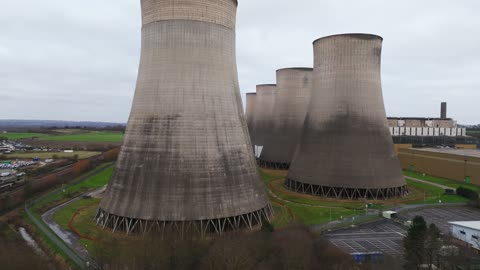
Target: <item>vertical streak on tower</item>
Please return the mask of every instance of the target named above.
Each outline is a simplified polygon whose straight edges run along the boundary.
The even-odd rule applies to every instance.
[[[143,25],[142,30],[142,50],[136,90],[124,142],[115,170],[97,214],[97,225],[129,233],[163,229],[169,225],[175,228],[218,233],[228,230],[251,228],[271,216],[271,209],[256,167],[241,103],[236,66],[235,43],[235,20],[237,4],[236,0],[186,0],[182,1],[160,0],[141,0]]]
[[[382,94],[380,72],[382,38],[374,35],[360,34],[347,34],[321,38],[314,42],[314,64],[312,97],[302,133],[301,142],[295,153],[285,185],[295,191],[330,197],[354,199],[364,198],[381,199],[402,196],[407,192],[404,179],[388,128]]]
[[[286,68],[277,70],[277,92],[275,98],[275,103],[272,116],[273,128],[273,134],[266,142],[259,160],[260,166],[273,169],[288,169],[298,143],[302,130],[309,103],[312,86],[312,68]]]
[[[247,93],[246,96],[246,120],[249,134],[252,145],[255,145],[255,138],[254,121],[254,117],[256,113],[256,93]]]

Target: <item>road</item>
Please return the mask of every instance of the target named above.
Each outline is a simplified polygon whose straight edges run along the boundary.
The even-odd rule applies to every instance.
[[[92,263],[96,260],[90,255],[83,245],[79,242],[80,238],[75,234],[69,230],[66,230],[60,227],[53,219],[55,213],[63,209],[72,203],[81,200],[85,196],[89,196],[93,197],[98,196],[98,194],[104,191],[106,187],[104,187],[98,190],[84,194],[71,200],[67,202],[57,206],[51,209],[46,212],[41,216],[44,223],[48,225],[53,232],[61,239],[83,259],[83,261]]]
[[[77,265],[82,269],[99,269],[96,263],[84,248],[78,244],[78,238],[74,239],[74,235],[63,230],[55,223],[51,224],[51,220],[56,211],[64,208],[69,204],[82,198],[85,194],[82,195],[68,202],[51,209],[42,215],[42,220],[37,219],[30,209],[33,206],[40,200],[46,197],[62,192],[62,189],[56,189],[32,201],[25,204],[25,211],[30,219],[46,236],[49,239],[59,248]],[[99,173],[112,166],[112,165],[94,169],[71,184],[76,184],[84,181],[94,175]],[[94,195],[101,191],[101,189],[96,191],[85,193]]]

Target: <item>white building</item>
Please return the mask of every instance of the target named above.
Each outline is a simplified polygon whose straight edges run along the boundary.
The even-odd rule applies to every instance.
[[[469,244],[474,248],[480,250],[480,221],[465,221],[463,222],[448,222],[451,226],[451,230],[452,236],[459,240],[460,240]]]

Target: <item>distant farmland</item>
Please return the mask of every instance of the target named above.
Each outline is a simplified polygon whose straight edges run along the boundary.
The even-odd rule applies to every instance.
[[[64,132],[54,133],[50,134],[38,133],[8,133],[0,134],[0,137],[5,137],[9,139],[15,140],[20,139],[29,139],[33,137],[37,137],[41,140],[48,141],[71,142],[122,142],[124,134],[119,132],[95,131],[83,131],[79,132],[73,132],[69,134]]]
[[[42,137],[49,136],[48,134],[36,133],[2,133],[4,134],[0,134],[0,137],[5,137],[11,140],[23,139],[35,137]]]
[[[89,132],[87,133],[76,134],[62,135],[54,135],[45,137],[41,137],[40,140],[56,141],[73,142],[119,142],[123,141],[123,133],[115,132]]]

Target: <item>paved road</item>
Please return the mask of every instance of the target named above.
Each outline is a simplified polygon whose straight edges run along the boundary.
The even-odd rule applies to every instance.
[[[447,186],[436,183],[434,183],[427,181],[411,177],[405,176],[405,178],[413,181],[422,183],[430,185],[444,189],[448,189],[453,190],[456,192],[456,188],[454,188]]]
[[[82,269],[88,269],[83,259],[70,249],[63,241],[56,237],[56,235],[50,230],[48,228],[45,224],[41,222],[37,219],[35,217],[31,212],[27,205],[26,204],[25,209],[26,213],[33,222],[49,239],[67,255],[70,259]]]
[[[77,250],[75,245],[72,243],[75,243],[74,238],[70,238],[65,236],[72,236],[72,234],[67,234],[56,224],[52,228],[51,224],[43,223],[47,220],[51,220],[55,212],[63,208],[69,204],[79,199],[85,195],[82,195],[68,202],[54,208],[56,211],[51,211],[52,209],[42,215],[42,220],[37,219],[29,209],[38,201],[43,198],[62,192],[62,189],[56,189],[30,202],[25,204],[25,211],[34,224],[59,248],[77,265],[82,269],[95,269],[99,268],[95,262],[82,246],[84,251]],[[72,183],[72,185],[84,181],[92,176],[92,175],[97,174],[112,166],[112,165],[94,169],[90,172],[76,181]],[[102,190],[98,190],[93,192],[88,192],[94,195]]]
[[[69,230],[66,230],[60,227],[53,219],[55,213],[63,209],[72,203],[81,200],[85,196],[89,196],[94,197],[105,190],[106,186],[98,190],[84,194],[69,201],[53,208],[44,213],[41,217],[44,223],[48,225],[53,232],[61,239],[81,257],[85,261],[92,262],[96,261],[94,259],[88,252],[83,245],[79,242],[80,238],[74,233]]]

